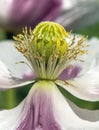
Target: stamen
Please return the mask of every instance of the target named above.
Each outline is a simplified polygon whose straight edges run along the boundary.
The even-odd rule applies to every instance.
[[[71,62],[73,60],[84,61],[81,59],[79,59],[79,57],[87,53],[87,50],[84,49],[89,45],[84,43],[86,39],[87,38],[81,37],[77,38],[75,35],[70,41],[70,44],[68,41],[68,44],[66,38],[70,38],[70,33],[67,33],[63,27],[57,23],[51,22],[47,21],[49,22],[42,22],[36,26],[34,30],[30,29],[32,28],[27,29],[26,26],[23,30],[23,34],[20,34],[15,37],[14,38],[16,42],[15,43],[15,47],[18,51],[22,53],[30,63],[31,66],[35,72],[38,78],[45,79],[50,79],[52,80],[57,78],[66,67],[70,61]]]
[[[33,70],[29,64],[24,61],[18,61],[20,62],[16,62],[16,64],[21,64],[19,63],[26,64],[33,72]]]

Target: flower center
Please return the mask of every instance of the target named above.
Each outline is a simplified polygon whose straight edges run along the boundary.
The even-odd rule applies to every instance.
[[[66,66],[71,60],[76,60],[78,55],[81,55],[87,52],[87,51],[83,49],[86,45],[83,44],[85,38],[80,38],[77,43],[76,45],[75,41],[75,37],[73,37],[71,41],[67,43],[66,38],[69,38],[69,35],[62,26],[57,23],[48,21],[46,22],[42,22],[36,26],[34,30],[29,29],[28,31],[26,27],[23,31],[23,34],[20,34],[13,38],[16,40],[15,45],[15,46],[19,52],[21,52],[27,59],[30,63],[35,72],[37,77],[41,79],[48,79],[53,80],[57,78]]]
[[[34,34],[34,39],[33,43],[34,41],[35,51],[37,52],[41,55],[45,57],[45,59],[46,63],[47,63],[51,55],[60,55],[60,56],[64,54],[65,53],[66,53],[68,46],[67,42],[66,41],[66,37],[68,37],[68,34],[62,26],[56,23],[52,22],[43,22],[41,23],[35,28],[33,32]]]

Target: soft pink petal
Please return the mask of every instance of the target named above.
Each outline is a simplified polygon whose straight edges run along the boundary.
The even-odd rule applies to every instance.
[[[54,83],[45,81],[40,81],[36,83],[30,91],[26,99],[26,102],[20,118],[19,124],[17,128],[17,130],[33,130],[31,129],[36,130],[59,130],[61,129],[54,116],[53,103],[53,99],[52,97],[54,96],[51,96],[53,92]]]
[[[99,128],[99,110],[88,110],[82,109],[78,107],[71,102],[64,98],[64,97],[60,92],[57,87],[53,82],[49,81],[39,81],[32,87],[29,93],[23,102],[17,107],[15,109],[9,110],[0,111],[0,130],[82,130],[80,129],[89,130],[98,130]]]
[[[56,15],[57,16],[61,9],[61,6],[62,0],[0,0],[0,25],[1,25],[6,28],[12,30],[13,28],[13,30],[17,29],[16,30],[20,29],[25,26],[31,27],[30,26],[33,28],[40,22],[46,20],[51,20],[55,19]]]
[[[53,102],[53,98],[52,94],[54,94],[53,92],[55,85],[53,82],[43,81],[39,81],[32,87],[29,93],[23,102],[17,107],[15,109],[9,110],[0,111],[0,130],[34,130],[59,130],[61,129],[59,125],[56,121],[56,118],[54,117]]]

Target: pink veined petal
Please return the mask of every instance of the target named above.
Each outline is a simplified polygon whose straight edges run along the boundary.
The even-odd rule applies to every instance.
[[[53,82],[45,81],[40,81],[36,83],[35,83],[31,89],[29,93],[23,102],[17,108],[10,110],[4,111],[0,111],[0,130],[61,130],[60,126],[59,125],[56,121],[56,118],[54,117],[53,102],[54,90],[55,84]]]
[[[25,0],[27,1],[23,0],[1,0],[0,3],[0,5],[2,5],[0,9],[1,14],[0,20],[1,18],[0,24],[8,29],[17,29],[17,30],[25,26],[31,27],[35,27],[35,25],[42,21],[47,20],[52,20],[57,16],[61,9],[61,5],[62,1],[60,0],[40,0],[42,1],[38,0]],[[5,9],[5,11],[2,10]],[[38,4],[39,3],[41,4]],[[4,12],[6,13],[3,13]]]
[[[35,81],[31,80],[33,81],[26,81],[22,79],[14,77],[12,75],[10,72],[3,63],[4,62],[0,61],[0,90],[6,90],[11,88],[20,87],[31,83]]]
[[[53,103],[53,93],[54,95],[53,91],[54,87],[55,86],[53,82],[45,81],[40,81],[36,83],[30,91],[26,99],[26,100],[23,111],[22,110],[22,114],[19,121],[19,125],[17,126],[16,130],[61,130],[61,129],[54,116]]]
[[[30,91],[28,95],[22,103],[17,107],[15,109],[9,110],[0,111],[0,130],[82,130],[80,129],[89,130],[98,130],[99,128],[99,110],[88,110],[82,109],[78,107],[71,102],[64,98],[64,97],[60,92],[57,87],[53,82],[47,81],[40,81],[36,83]]]

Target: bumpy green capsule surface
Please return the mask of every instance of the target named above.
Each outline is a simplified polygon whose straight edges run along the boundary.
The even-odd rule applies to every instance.
[[[34,40],[35,48],[40,54],[41,56],[42,54],[45,55],[47,62],[48,60],[48,59],[54,52],[59,54],[61,55],[65,53],[66,53],[68,46],[67,42],[66,41],[66,37],[68,37],[68,34],[62,26],[57,23],[51,22],[43,22],[39,24],[38,24],[34,30],[33,32],[34,34]]]

